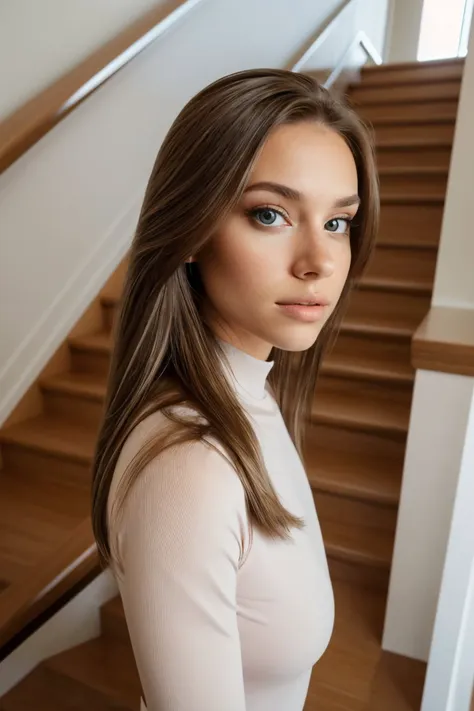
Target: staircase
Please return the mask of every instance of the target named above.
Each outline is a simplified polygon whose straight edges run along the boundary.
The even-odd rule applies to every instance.
[[[389,706],[400,692],[398,709],[418,709],[425,666],[410,661],[409,670],[392,672],[397,662],[379,650],[391,561],[414,377],[410,361],[411,336],[429,309],[463,61],[449,61],[364,68],[361,82],[350,89],[349,96],[359,113],[374,126],[381,185],[381,227],[374,257],[350,305],[334,350],[324,363],[311,417],[307,467],[318,511],[335,588],[337,617],[334,637],[326,654],[316,667],[306,710],[328,711],[337,708],[370,711]],[[111,328],[123,278],[120,268],[54,361],[56,365],[46,370],[32,395],[0,432],[3,466],[0,477],[0,590],[0,610],[3,595],[56,550],[58,541],[68,536],[89,513],[89,470],[105,389],[105,378],[111,347]],[[0,711],[107,709],[138,709],[140,689],[119,598],[103,606],[101,637],[45,661],[0,701]],[[407,688],[397,688],[402,677]]]

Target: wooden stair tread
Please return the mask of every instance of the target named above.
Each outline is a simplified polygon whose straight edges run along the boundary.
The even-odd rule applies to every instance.
[[[383,166],[378,169],[379,175],[413,175],[423,177],[423,176],[442,175],[447,175],[449,171],[447,167],[441,166]]]
[[[384,72],[403,69],[418,68],[420,67],[420,60],[414,60],[407,62],[388,62],[378,65],[364,65],[361,70],[363,76],[367,74],[379,74],[383,76]],[[428,68],[431,67],[438,67],[455,65],[459,65],[463,66],[465,63],[465,59],[461,57],[451,57],[423,62],[421,66]]]
[[[41,381],[41,385],[42,389],[47,391],[84,397],[92,400],[103,401],[106,390],[106,379],[102,374],[90,373],[82,373],[73,371],[69,371],[45,379]]]
[[[462,78],[461,73],[457,76],[447,76],[443,77],[431,76],[424,77],[420,76],[414,76],[409,78],[403,77],[393,77],[388,78],[380,77],[376,77],[364,83],[357,85],[365,89],[379,89],[384,90],[388,88],[394,88],[413,87],[417,85],[424,87],[428,84],[439,84],[460,86]]]
[[[70,678],[100,692],[109,698],[111,703],[119,701],[125,705],[130,703],[132,708],[137,708],[141,692],[140,683],[132,650],[129,644],[115,641],[112,645],[107,638],[99,637],[58,654],[45,661],[44,665],[49,669],[65,677]]]
[[[106,331],[102,331],[97,333],[84,335],[80,336],[70,337],[68,341],[71,347],[82,350],[104,353],[110,353],[112,346],[112,335]]]
[[[122,618],[125,620],[125,615],[122,600],[119,594],[105,603],[102,607],[102,611],[108,614]]]
[[[30,486],[26,487],[18,486],[17,476],[2,471],[0,479],[0,577],[10,583],[19,582],[31,567],[41,562],[45,557],[56,549],[60,541],[65,539],[78,523],[81,517],[70,512],[64,498],[62,509],[57,505],[57,501],[48,502],[48,494],[52,487],[45,482],[29,482]],[[83,492],[82,497],[78,497],[79,506],[82,503],[82,517],[87,515],[90,497]]]
[[[382,192],[380,196],[380,200],[382,204],[407,204],[405,205],[414,204],[443,204],[445,199],[444,194],[432,193],[433,194],[401,193],[386,193]]]
[[[403,403],[390,400],[390,393],[387,394],[387,402],[375,401],[368,398],[359,399],[343,392],[320,391],[317,388],[311,416],[317,422],[359,429],[387,432],[403,435],[407,434],[410,412],[410,408]]]
[[[29,449],[52,454],[83,463],[91,463],[95,446],[97,433],[91,428],[81,425],[68,422],[67,420],[40,415],[36,417],[5,428],[0,431],[0,443],[20,445]]]
[[[347,377],[351,376],[377,380],[385,380],[409,384],[414,381],[414,371],[409,362],[399,361],[387,362],[381,362],[380,358],[373,357],[370,348],[368,344],[366,355],[362,356],[352,353],[339,353],[333,352],[323,363],[321,373],[340,375]]]
[[[352,526],[338,522],[321,520],[320,522],[327,554],[340,559],[378,567],[389,568],[392,557],[394,541],[393,534],[381,529],[366,528],[359,526]]]
[[[410,139],[402,138],[385,138],[376,140],[376,148],[379,149],[393,148],[404,149],[432,149],[442,147],[452,148],[452,141],[444,138],[414,138]]]
[[[420,281],[411,281],[405,280],[395,277],[388,277],[380,278],[368,276],[364,276],[357,287],[363,289],[386,291],[391,291],[424,294],[431,294],[432,290],[432,284],[428,284]]]
[[[28,523],[41,522],[42,526],[49,524],[55,528],[60,527],[65,530],[73,529],[89,512],[89,495],[88,486],[79,487],[67,481],[61,482],[43,477],[27,477],[22,473],[2,469],[0,476],[0,527],[15,527],[26,531]],[[39,533],[39,526],[32,525],[30,533]]]
[[[399,502],[403,461],[390,457],[380,458],[362,450],[356,454],[352,452],[347,452],[344,448],[330,449],[313,441],[308,443],[305,449],[305,461],[309,482],[314,489],[363,500],[378,502],[384,505],[395,505]]]
[[[100,300],[103,305],[107,307],[116,306],[121,298],[121,295],[113,292],[109,292],[101,295]]]
[[[412,324],[405,321],[402,315],[395,325],[386,325],[380,322],[380,319],[376,317],[365,316],[364,318],[357,318],[346,316],[341,325],[341,332],[354,333],[362,333],[368,335],[372,335],[380,337],[397,338],[411,338],[414,332]]]
[[[456,116],[435,115],[426,117],[422,116],[406,116],[388,115],[381,117],[376,117],[369,119],[369,123],[376,127],[376,126],[397,125],[414,125],[453,124],[456,120]]]
[[[404,242],[396,241],[392,238],[384,239],[382,232],[377,239],[376,248],[381,250],[388,249],[395,249],[411,251],[419,250],[423,250],[428,253],[431,252],[436,253],[438,249],[438,245],[434,243],[429,243],[421,241],[412,240],[409,242]]]

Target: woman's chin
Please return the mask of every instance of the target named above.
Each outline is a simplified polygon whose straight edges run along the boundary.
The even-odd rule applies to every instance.
[[[321,330],[319,327],[316,331],[314,328],[295,328],[285,333],[280,330],[278,334],[275,335],[272,341],[275,347],[285,351],[298,352],[307,350],[313,346],[317,339]]]

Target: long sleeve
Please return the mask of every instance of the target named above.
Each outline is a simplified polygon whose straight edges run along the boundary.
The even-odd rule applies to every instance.
[[[244,491],[237,474],[226,459],[202,441],[176,446],[162,453],[143,470],[126,498],[117,536],[119,555],[123,569],[119,584],[132,644],[145,697],[148,711],[245,711],[245,702],[241,653],[236,608],[236,579],[247,536]]]

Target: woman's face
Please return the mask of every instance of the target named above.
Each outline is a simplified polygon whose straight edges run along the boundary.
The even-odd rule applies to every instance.
[[[302,351],[312,346],[337,303],[347,278],[351,260],[349,229],[359,204],[356,166],[351,152],[342,137],[330,129],[313,121],[277,127],[270,135],[255,165],[241,201],[197,259],[206,293],[202,313],[217,336],[255,357],[265,360],[273,346],[286,351]],[[284,305],[307,301],[317,302],[320,306],[294,307]]]

